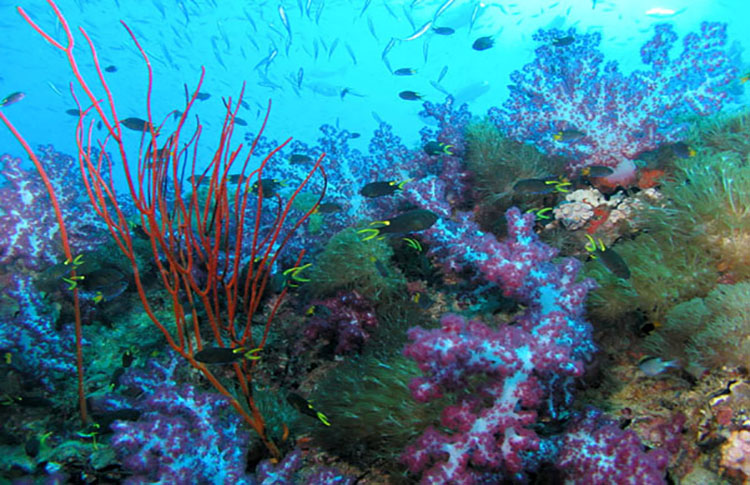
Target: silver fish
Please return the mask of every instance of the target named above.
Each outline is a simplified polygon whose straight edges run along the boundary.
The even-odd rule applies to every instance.
[[[291,38],[292,34],[288,18],[284,9],[282,5],[279,5],[278,10],[282,23],[287,31],[287,32]]]
[[[231,48],[229,39],[225,31],[221,22],[222,21],[217,21],[217,28],[219,32],[221,37],[225,44],[228,50]]]
[[[387,2],[386,1],[383,5],[388,12],[394,19],[399,20],[398,16],[394,13],[392,9],[389,7]]]
[[[61,91],[50,81],[47,81],[47,83],[50,88],[54,92],[58,95],[58,96],[63,97],[63,95]]]
[[[433,17],[433,22],[435,22],[438,18],[454,1],[455,0],[446,0],[443,4],[436,12]]]
[[[412,29],[416,29],[416,26],[411,14],[411,12],[407,6],[405,5],[404,4],[402,8],[405,18],[406,16],[407,20],[410,24]]]
[[[482,7],[482,3],[478,1],[472,13],[470,22],[469,31],[471,31],[479,14],[480,8]]]
[[[315,17],[315,22],[317,26],[318,24],[324,8],[325,3],[326,2],[322,1],[321,2],[318,6]]]
[[[381,59],[385,60],[387,56],[390,51],[396,44],[396,43],[399,39],[395,38],[391,38],[391,39],[384,49],[381,56]]]
[[[370,32],[377,42],[378,41],[379,41],[377,34],[376,34],[372,20],[370,16],[368,16],[367,20],[368,28]]]
[[[432,25],[432,20],[431,20],[427,22],[421,27],[421,28],[416,31],[410,36],[407,38],[401,40],[405,41],[411,41],[416,39],[420,37],[426,32],[427,32]]]
[[[257,28],[256,24],[249,13],[245,10],[243,10],[243,12],[245,15],[245,17],[251,25],[253,29],[254,32],[257,33]]]
[[[278,54],[278,49],[274,48],[269,54],[269,55],[264,58],[255,65],[254,69],[257,69],[262,66],[266,66],[266,71],[267,69],[270,64]]]
[[[371,0],[365,0],[365,3],[360,13],[360,17],[363,15],[369,6],[371,2]]]
[[[339,40],[337,37],[331,45],[328,52],[328,59],[330,60],[339,42]]]
[[[357,60],[353,50],[351,46],[347,43],[346,42],[345,46],[349,54],[353,61],[354,65],[357,65]]]
[[[446,89],[436,82],[432,81],[429,81],[430,83],[434,88],[447,96],[451,95],[450,94]]]
[[[447,65],[443,67],[438,77],[436,82],[439,83],[440,83],[446,74],[448,70],[448,66]]]

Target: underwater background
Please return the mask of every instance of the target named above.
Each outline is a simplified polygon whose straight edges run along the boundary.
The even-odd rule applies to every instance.
[[[0,2],[3,69],[0,73],[0,414],[0,483],[85,483],[264,484],[415,483],[742,484],[750,480],[750,140],[748,37],[743,21],[750,8],[739,0],[668,1],[288,0],[266,1],[182,0],[41,0]]]

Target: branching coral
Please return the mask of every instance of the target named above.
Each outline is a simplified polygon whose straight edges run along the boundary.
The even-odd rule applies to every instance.
[[[645,67],[624,75],[615,61],[606,62],[599,48],[601,37],[600,33],[582,34],[573,30],[540,30],[532,36],[539,44],[534,61],[511,74],[511,96],[503,103],[503,107],[490,109],[490,117],[508,130],[508,134],[515,139],[534,142],[547,153],[560,153],[573,159],[568,168],[571,172],[585,165],[608,165],[616,170],[607,180],[623,185],[634,182],[636,165],[632,161],[637,154],[680,139],[685,125],[675,122],[691,111],[703,116],[720,111],[729,96],[724,87],[738,77],[738,49],[728,47],[725,23],[703,22],[699,32],[687,33],[682,42],[682,52],[673,52],[679,38],[670,24],[655,24],[653,37],[641,47],[641,60]],[[563,130],[579,130],[585,135],[571,143],[561,143],[553,136]],[[555,45],[555,38],[574,37],[574,43],[563,46]]]

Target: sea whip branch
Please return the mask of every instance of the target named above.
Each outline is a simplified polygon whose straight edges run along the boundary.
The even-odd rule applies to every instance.
[[[40,175],[51,200],[60,230],[60,237],[62,242],[64,254],[67,262],[72,262],[74,258],[70,246],[64,219],[54,188],[41,162],[26,141],[4,114],[0,110],[0,118],[20,143],[32,161]],[[78,289],[76,285],[73,289],[75,325],[77,384],[77,388],[79,400],[79,406],[82,422],[85,426],[88,420],[84,384],[84,377],[82,347],[82,324]],[[76,277],[75,265],[71,265],[71,279]]]
[[[131,171],[113,96],[106,82],[92,41],[84,30],[79,29],[88,42],[101,87],[106,91],[110,115],[106,113],[79,69],[75,58],[73,33],[53,0],[48,0],[66,34],[67,44],[58,43],[31,20],[21,7],[19,13],[49,43],[65,53],[77,82],[89,99],[91,106],[84,110],[78,102],[80,115],[76,133],[79,164],[85,187],[93,209],[106,224],[117,246],[130,262],[136,288],[146,313],[174,350],[204,375],[219,392],[229,398],[233,407],[258,434],[271,453],[278,458],[280,452],[266,433],[263,418],[254,402],[250,382],[255,363],[235,363],[233,368],[244,397],[244,405],[222,384],[208,367],[194,359],[194,354],[206,346],[263,348],[274,316],[287,292],[283,290],[270,309],[259,344],[252,343],[251,324],[277,259],[292,235],[316,209],[325,194],[325,173],[321,165],[325,154],[321,155],[285,203],[276,195],[279,208],[271,227],[261,224],[264,203],[262,177],[265,165],[289,140],[268,154],[257,169],[247,173],[249,162],[270,114],[270,101],[262,126],[242,164],[239,181],[234,187],[234,202],[229,200],[229,173],[244,147],[230,148],[235,119],[244,93],[244,85],[234,109],[230,99],[216,150],[207,168],[198,174],[196,165],[197,147],[202,128],[198,119],[195,133],[180,150],[180,134],[202,84],[205,69],[201,73],[197,87],[188,99],[176,127],[160,151],[158,139],[162,136],[167,118],[155,129],[151,108],[153,73],[148,57],[127,25],[123,23],[140,52],[148,69],[147,118],[143,128],[135,177]],[[137,263],[129,222],[118,200],[112,179],[112,160],[105,150],[110,141],[115,143],[123,164],[129,195],[140,218],[141,229],[148,236],[155,265],[172,303],[175,324],[161,321],[149,302]],[[324,181],[324,188],[316,204],[293,224],[286,224],[293,202],[315,173],[320,173]],[[249,246],[244,235],[251,180],[256,180],[258,191]],[[86,130],[85,118],[94,112],[107,129],[103,140],[94,140],[92,121]],[[238,339],[234,320],[241,300],[246,317]],[[202,186],[207,188],[205,201],[198,196]],[[183,190],[187,167],[189,193]],[[188,313],[192,318],[192,330],[187,333]],[[244,281],[240,277],[242,267],[248,268]],[[79,334],[78,339],[79,366],[82,372]],[[201,283],[195,273],[203,273],[205,282]],[[296,265],[301,264],[303,251],[297,256]],[[192,144],[193,159],[186,160]],[[12,131],[22,139],[3,116]],[[206,340],[206,326],[211,337]]]

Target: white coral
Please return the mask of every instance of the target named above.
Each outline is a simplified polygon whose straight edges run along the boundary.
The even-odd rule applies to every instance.
[[[594,208],[607,203],[603,195],[598,190],[591,188],[586,189],[580,189],[567,194],[564,202],[555,207],[553,211],[556,220],[560,221],[568,230],[576,230],[584,226],[594,215]]]
[[[605,210],[609,213],[604,228],[610,228],[621,221],[632,219],[633,214],[644,208],[644,200],[651,202],[659,200],[661,194],[655,189],[649,189],[642,191],[635,197],[628,197],[622,193],[615,194],[608,199],[600,192],[594,188],[586,188],[577,190],[567,194],[564,201],[553,210],[556,219],[569,230],[577,230],[584,226],[595,216],[594,209],[599,208]]]
[[[725,468],[737,470],[741,471],[745,476],[745,478],[750,478],[750,431],[746,430],[732,431],[730,438],[722,448],[722,453],[721,466]]]

